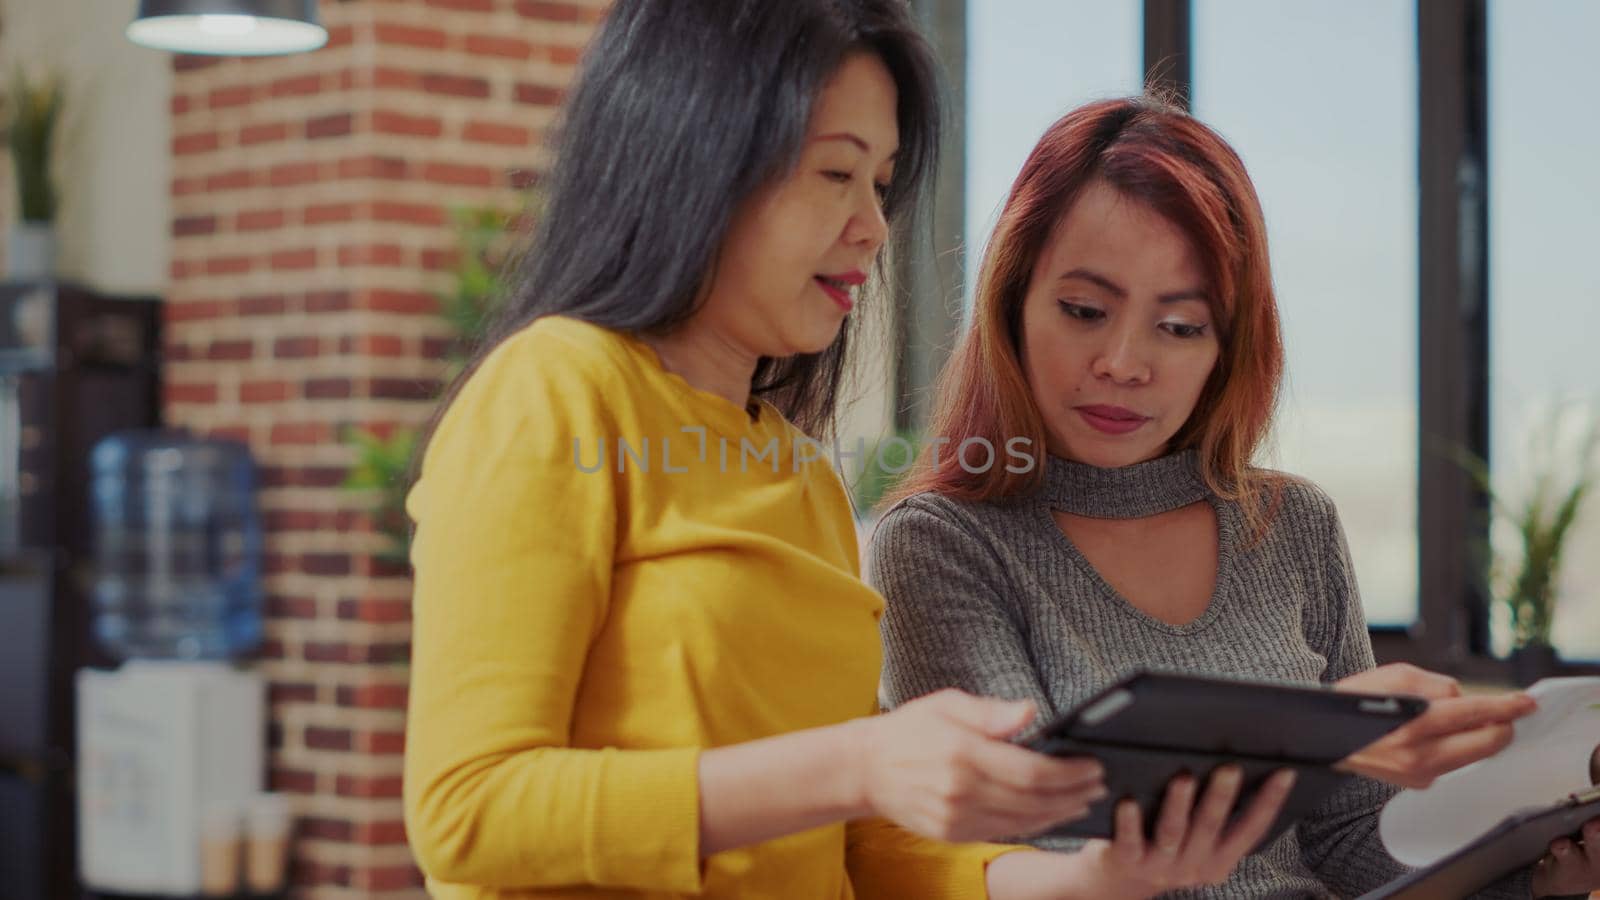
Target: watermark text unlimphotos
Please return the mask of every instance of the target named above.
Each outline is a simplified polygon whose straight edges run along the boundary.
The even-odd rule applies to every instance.
[[[735,441],[718,435],[713,445],[704,426],[683,426],[679,435],[572,439],[573,464],[579,472],[591,474],[603,471],[673,474],[687,473],[695,466],[715,465],[718,473],[745,472],[764,466],[777,474],[786,458],[795,473],[808,464],[826,458],[828,448],[822,442],[801,435],[793,439],[793,453],[783,454],[780,439],[775,436],[760,444],[744,436]],[[1002,465],[1008,473],[1022,474],[1032,471],[1037,463],[1030,438],[1012,437],[999,449],[985,437],[969,437],[952,446],[950,438],[936,437],[917,446],[902,437],[892,436],[880,441],[869,455],[865,438],[857,438],[853,448],[833,440],[831,462],[836,469],[844,473],[847,460],[863,469],[872,463],[888,474],[903,474],[922,454],[931,454],[932,465],[938,466],[944,453],[952,453],[960,468],[975,475]]]

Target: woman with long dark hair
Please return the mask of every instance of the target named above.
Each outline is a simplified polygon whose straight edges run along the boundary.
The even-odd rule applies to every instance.
[[[1046,758],[1006,741],[1033,719],[1033,707],[947,692],[878,716],[880,597],[861,582],[849,499],[817,443],[829,433],[858,309],[883,302],[863,289],[892,225],[903,225],[933,166],[939,126],[933,63],[902,2],[887,0],[618,0],[585,54],[534,239],[491,337],[454,386],[429,437],[407,508],[416,522],[413,653],[404,786],[408,839],[437,897],[1066,897],[1066,857],[944,842],[1030,832],[1079,815],[1103,790],[1098,763]],[[1276,808],[1268,797],[1244,831],[1266,828]]]
[[[1346,689],[1420,694],[1433,700],[1427,713],[1341,764],[1356,776],[1289,832],[1242,860],[1219,858],[1212,835],[1193,825],[1226,814],[1240,774],[1224,767],[1203,787],[1193,776],[1174,779],[1147,842],[1136,805],[1118,803],[1113,841],[1039,840],[1044,848],[1080,851],[1083,884],[1105,884],[1105,896],[1144,896],[1201,882],[1212,885],[1186,897],[1355,896],[1405,872],[1377,839],[1377,813],[1398,785],[1416,785],[1499,750],[1511,737],[1511,721],[1534,708],[1526,695],[1462,697],[1453,679],[1405,666],[1376,668],[1344,536],[1333,502],[1310,482],[1253,466],[1269,427],[1284,363],[1263,216],[1243,162],[1215,132],[1180,110],[1149,97],[1096,102],[1072,111],[1045,132],[1011,188],[980,270],[973,321],[942,377],[929,445],[945,452],[925,455],[874,533],[867,577],[885,595],[885,692],[891,705],[949,688],[1033,702],[1044,711],[1069,709],[1132,670],[1144,668],[1336,685]],[[1600,870],[1599,822],[1591,824],[1583,848],[1559,841],[1547,862],[1493,887],[1490,897],[1586,891]],[[995,460],[1000,448],[1027,449],[1025,462]]]

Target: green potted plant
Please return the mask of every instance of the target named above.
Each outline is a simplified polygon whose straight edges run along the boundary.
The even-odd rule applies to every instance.
[[[8,262],[13,278],[45,278],[54,275],[56,241],[53,227],[58,207],[58,197],[51,170],[55,132],[62,112],[64,91],[60,78],[50,75],[33,79],[19,66],[14,72],[6,100],[6,122],[8,143],[18,192],[20,217],[9,236]]]
[[[1484,460],[1464,453],[1464,463],[1491,502],[1491,515],[1498,520],[1503,534],[1515,536],[1502,542],[1503,552],[1490,551],[1489,584],[1491,596],[1506,612],[1511,630],[1513,679],[1524,686],[1554,672],[1559,659],[1552,642],[1552,628],[1560,593],[1559,580],[1564,551],[1600,474],[1600,421],[1590,412],[1575,441],[1561,441],[1563,418],[1558,412],[1534,435],[1528,481],[1531,486],[1523,497],[1514,500],[1494,485]]]

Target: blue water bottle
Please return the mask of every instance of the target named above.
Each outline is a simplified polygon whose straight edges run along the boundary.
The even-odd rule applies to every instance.
[[[227,660],[249,655],[260,643],[262,529],[256,506],[257,471],[247,447],[239,441],[198,437],[176,430],[131,430],[114,433],[95,445],[90,458],[93,547],[91,594],[92,631],[98,643],[116,658]]]

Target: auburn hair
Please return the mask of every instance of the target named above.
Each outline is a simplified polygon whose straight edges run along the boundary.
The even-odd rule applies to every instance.
[[[997,448],[1018,437],[1030,439],[1037,463],[1024,473],[1000,465],[969,472],[953,454],[933,464],[924,454],[895,493],[896,498],[927,491],[968,500],[986,500],[1038,490],[1044,479],[1045,432],[1041,414],[1028,386],[1021,359],[1021,311],[1036,264],[1053,231],[1086,185],[1099,179],[1178,226],[1192,244],[1206,271],[1208,300],[1220,343],[1219,357],[1191,415],[1170,441],[1169,451],[1196,448],[1201,477],[1217,496],[1239,501],[1257,531],[1271,518],[1263,509],[1275,500],[1274,480],[1250,463],[1268,431],[1282,377],[1283,351],[1261,206],[1241,159],[1217,133],[1172,104],[1151,95],[1094,102],[1075,109],[1054,123],[1035,146],[1009,192],[981,264],[971,322],[937,381],[929,438],[946,439],[953,448],[969,438],[983,438]]]

